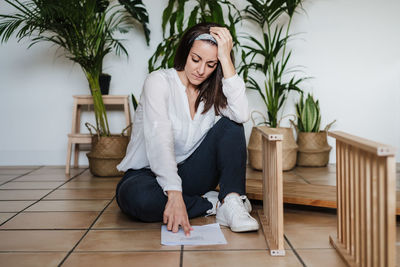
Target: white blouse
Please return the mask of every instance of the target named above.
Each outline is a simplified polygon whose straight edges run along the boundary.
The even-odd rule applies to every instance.
[[[173,190],[182,191],[181,180],[177,172],[177,165],[190,156],[200,144],[209,130],[221,116],[215,116],[213,105],[206,114],[201,114],[204,109],[204,103],[200,102],[193,120],[191,118],[189,105],[185,87],[181,81],[175,69],[170,69],[154,71],[148,75],[144,83],[143,90],[134,118],[134,126],[125,157],[117,167],[118,170],[123,171],[130,169],[150,168],[155,173],[157,181],[164,191]],[[249,120],[248,102],[245,92],[245,85],[242,79],[237,75],[222,80],[224,94],[227,98],[227,108],[220,110],[221,114],[238,123],[243,123]]]

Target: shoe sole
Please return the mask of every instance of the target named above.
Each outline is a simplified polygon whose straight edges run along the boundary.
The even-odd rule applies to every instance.
[[[259,229],[259,225],[251,226],[234,227],[230,227],[228,224],[223,221],[217,220],[217,224],[218,223],[221,225],[228,227],[234,232],[240,232],[257,231]]]

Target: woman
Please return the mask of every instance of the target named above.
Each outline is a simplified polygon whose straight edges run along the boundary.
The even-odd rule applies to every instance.
[[[243,124],[249,119],[248,104],[243,80],[237,75],[233,63],[232,38],[228,30],[214,23],[201,23],[187,30],[180,41],[174,61],[174,68],[152,72],[145,80],[143,90],[135,116],[132,137],[127,149],[126,156],[118,166],[119,171],[127,171],[116,188],[116,198],[119,206],[123,212],[137,219],[148,222],[162,221],[167,225],[167,229],[176,232],[182,227],[186,235],[190,235],[191,227],[188,219],[199,216],[216,215],[217,222],[230,227],[232,231],[239,232],[257,230],[259,226],[256,220],[249,215],[251,205],[245,194],[246,148]],[[220,192],[210,191],[220,184]]]

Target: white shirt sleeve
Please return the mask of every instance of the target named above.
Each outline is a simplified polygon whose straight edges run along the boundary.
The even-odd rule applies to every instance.
[[[173,190],[182,191],[181,180],[177,172],[178,172],[174,149],[174,140],[171,121],[168,114],[168,101],[170,93],[168,86],[168,81],[158,72],[149,74],[144,83],[143,92],[143,119],[145,142],[147,156],[151,170],[156,174],[157,181],[162,188],[165,195],[167,190]]]
[[[222,88],[223,92],[227,99],[227,107],[220,110],[221,114],[238,123],[243,123],[248,121],[250,116],[249,114],[248,103],[247,97],[245,93],[245,84],[242,78],[237,74],[227,79],[222,78]]]

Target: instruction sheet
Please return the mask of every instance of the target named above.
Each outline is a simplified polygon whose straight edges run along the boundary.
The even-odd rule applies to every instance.
[[[162,225],[161,230],[161,244],[164,245],[211,245],[228,244],[222,232],[218,223],[213,223],[215,224],[211,224],[200,226],[192,226],[193,230],[190,233],[189,237],[185,236],[183,229],[181,227],[177,233],[173,233],[172,231],[168,231],[166,225]]]

